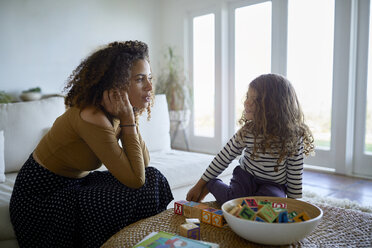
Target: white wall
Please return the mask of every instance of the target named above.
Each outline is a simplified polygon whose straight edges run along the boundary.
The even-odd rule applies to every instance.
[[[17,96],[23,90],[38,86],[42,88],[43,93],[61,93],[65,83],[72,70],[91,52],[99,46],[117,40],[141,40],[147,43],[150,49],[150,55],[155,72],[158,63],[156,63],[159,51],[158,23],[160,6],[158,1],[138,0],[33,0],[0,0],[0,89]]]

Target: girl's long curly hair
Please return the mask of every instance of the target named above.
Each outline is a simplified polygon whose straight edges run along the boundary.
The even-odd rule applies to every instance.
[[[257,153],[279,153],[278,164],[288,156],[294,155],[297,151],[299,142],[302,142],[304,147],[304,154],[307,156],[314,151],[314,139],[310,130],[304,121],[304,116],[294,89],[290,82],[285,77],[275,74],[265,74],[258,77],[251,82],[249,87],[255,91],[257,96],[254,100],[255,111],[254,116],[252,121],[246,119],[244,112],[239,122],[242,126],[238,133],[240,138],[249,133],[253,134],[254,138],[254,147],[252,155],[254,158]]]
[[[148,47],[146,43],[139,41],[130,41],[120,42],[116,41],[108,44],[108,45],[94,52],[88,57],[81,62],[79,66],[75,69],[69,77],[67,84],[64,89],[66,93],[65,104],[68,107],[77,107],[81,109],[88,106],[95,106],[100,109],[104,91],[112,89],[127,90],[129,87],[132,65],[138,60],[146,60],[149,62],[149,56]],[[148,118],[150,118],[151,110],[153,103],[153,93],[151,101],[147,108]],[[145,109],[141,109],[135,112],[137,118]]]

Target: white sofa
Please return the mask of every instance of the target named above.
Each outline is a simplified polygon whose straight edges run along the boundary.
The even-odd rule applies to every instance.
[[[10,220],[9,213],[9,202],[17,173],[23,164],[35,147],[41,138],[51,126],[56,118],[63,113],[65,109],[62,97],[53,97],[37,101],[6,104],[0,104],[0,247],[18,247]],[[150,165],[160,170],[168,180],[174,196],[175,201],[185,199],[187,192],[199,178],[213,158],[213,155],[191,152],[182,151],[171,149],[169,127],[170,129],[169,117],[165,95],[157,95],[155,99],[155,104],[152,110],[151,116],[151,120],[147,122],[147,116],[145,113],[140,119],[140,130],[150,152]],[[225,182],[229,181],[232,171],[235,166],[231,166],[220,176]],[[213,196],[209,194],[205,200],[214,200]],[[173,207],[174,200],[168,206],[168,208]],[[106,169],[103,165],[100,170]]]

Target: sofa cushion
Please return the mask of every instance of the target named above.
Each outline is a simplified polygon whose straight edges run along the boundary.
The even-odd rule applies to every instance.
[[[139,119],[139,126],[142,137],[145,142],[149,152],[158,151],[167,151],[171,149],[170,140],[170,126],[168,108],[166,97],[163,93],[159,95],[155,95],[155,100],[153,108],[151,110],[151,117],[150,121],[147,121],[147,113],[145,112]]]
[[[52,97],[46,99],[35,101],[14,103],[0,104],[0,130],[4,130],[5,146],[4,150],[5,160],[5,172],[11,172],[18,171],[31,153],[47,130],[51,127],[57,117],[65,111],[64,101],[63,97]]]

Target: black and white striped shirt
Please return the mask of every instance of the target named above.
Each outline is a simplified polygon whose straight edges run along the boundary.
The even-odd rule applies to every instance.
[[[258,153],[254,159],[251,156],[254,145],[254,138],[252,134],[249,134],[239,141],[237,138],[237,134],[235,134],[213,160],[202,176],[202,180],[208,181],[217,177],[224,171],[235,158],[241,155],[239,160],[241,168],[259,179],[273,182],[284,185],[285,183],[287,186],[287,196],[290,198],[302,198],[302,189],[303,157],[303,143],[299,144],[297,151],[293,156],[285,158],[278,166],[277,162],[279,157],[279,153],[267,154]],[[273,168],[278,167],[277,170]]]

